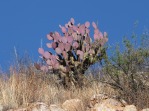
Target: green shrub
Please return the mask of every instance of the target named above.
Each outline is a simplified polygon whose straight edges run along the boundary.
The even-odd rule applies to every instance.
[[[140,44],[140,45],[135,41],[139,40],[138,38],[134,38],[130,40],[125,38],[123,42],[124,50],[122,51],[120,47],[121,46],[118,46],[115,48],[116,50],[113,56],[109,57],[105,60],[105,65],[103,69],[104,75],[104,76],[101,81],[108,84],[117,90],[120,95],[120,97],[124,99],[129,103],[137,105],[139,107],[149,106],[149,61],[149,42],[147,43],[145,42],[149,40],[149,36],[145,34],[144,34],[142,38],[143,38]]]

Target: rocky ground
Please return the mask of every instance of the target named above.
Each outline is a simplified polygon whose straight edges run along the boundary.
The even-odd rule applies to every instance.
[[[79,99],[73,99],[67,100],[62,104],[54,104],[48,105],[42,102],[39,102],[28,104],[28,107],[22,108],[21,107],[17,109],[10,109],[6,111],[149,111],[149,108],[144,109],[140,110],[137,109],[136,106],[132,105],[128,105],[124,100],[117,100],[115,97],[111,98],[109,97],[105,94],[99,94],[97,95],[93,95],[91,98],[87,108],[84,108],[83,102]],[[0,111],[4,111],[3,107],[4,106],[0,105]]]

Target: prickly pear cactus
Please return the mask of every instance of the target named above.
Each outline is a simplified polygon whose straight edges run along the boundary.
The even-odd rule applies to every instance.
[[[92,25],[94,29],[94,34],[92,39],[90,36],[90,31],[89,26],[90,28],[90,22],[85,22],[85,24],[79,24],[75,25],[75,21],[72,17],[69,22],[64,26],[58,25],[61,29],[62,33],[56,32],[51,32],[47,34],[47,38],[50,42],[46,44],[48,48],[53,49],[56,51],[54,52],[46,51],[42,48],[39,48],[38,51],[41,55],[42,59],[44,60],[46,64],[42,66],[40,66],[40,69],[44,71],[52,70],[56,70],[60,73],[60,78],[63,79],[64,85],[68,86],[68,84],[78,85],[79,81],[81,81],[81,79],[83,75],[90,65],[94,64],[95,62],[100,61],[102,60],[105,53],[105,51],[104,44],[108,41],[107,34],[106,32],[102,33],[99,29],[97,25],[93,21]]]

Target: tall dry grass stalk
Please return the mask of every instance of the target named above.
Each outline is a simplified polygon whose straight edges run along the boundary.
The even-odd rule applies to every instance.
[[[103,93],[107,93],[112,95],[114,92],[114,91],[107,87],[107,88],[103,85],[100,83],[96,81],[93,81],[89,84],[81,89],[77,88],[73,88],[68,90],[63,88],[61,85],[57,84],[56,83],[56,77],[53,75],[46,74],[41,72],[36,72],[33,68],[29,68],[26,72],[21,71],[20,73],[16,73],[16,71],[12,69],[11,73],[9,77],[7,76],[6,75],[0,78],[0,102],[4,105],[5,109],[23,107],[27,107],[29,103],[38,102],[43,102],[49,105],[50,104],[61,104],[66,100],[76,98],[81,99],[83,102],[86,108],[89,103],[90,97],[94,95],[94,94]]]

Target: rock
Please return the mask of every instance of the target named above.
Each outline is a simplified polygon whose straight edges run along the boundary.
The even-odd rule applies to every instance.
[[[0,111],[3,111],[3,106],[4,105],[0,104]]]
[[[103,108],[105,111],[123,111],[124,107],[114,106],[113,106],[109,104],[100,104],[96,106],[95,104],[94,110],[95,109],[97,110],[95,111],[100,111],[101,110],[102,111]]]
[[[27,108],[21,108],[17,109],[10,109],[6,111],[27,111]]]
[[[114,99],[110,98],[108,99],[103,100],[99,103],[96,103],[92,109],[92,111],[104,111],[102,110],[109,111],[123,111],[124,107],[123,107],[122,103],[121,103],[118,101]]]
[[[50,111],[66,111],[57,105],[53,104],[51,105],[50,106]]]
[[[93,111],[116,111],[118,110],[114,109],[111,107],[101,104],[97,104],[94,106],[95,107],[90,110]]]
[[[145,108],[147,109],[143,109],[140,111],[149,111],[149,108]]]
[[[124,109],[124,111],[137,111],[137,110],[136,106],[132,105],[126,105]]]
[[[84,111],[84,109],[82,101],[78,99],[70,99],[72,100],[67,100],[62,104],[62,108],[67,111]]]

